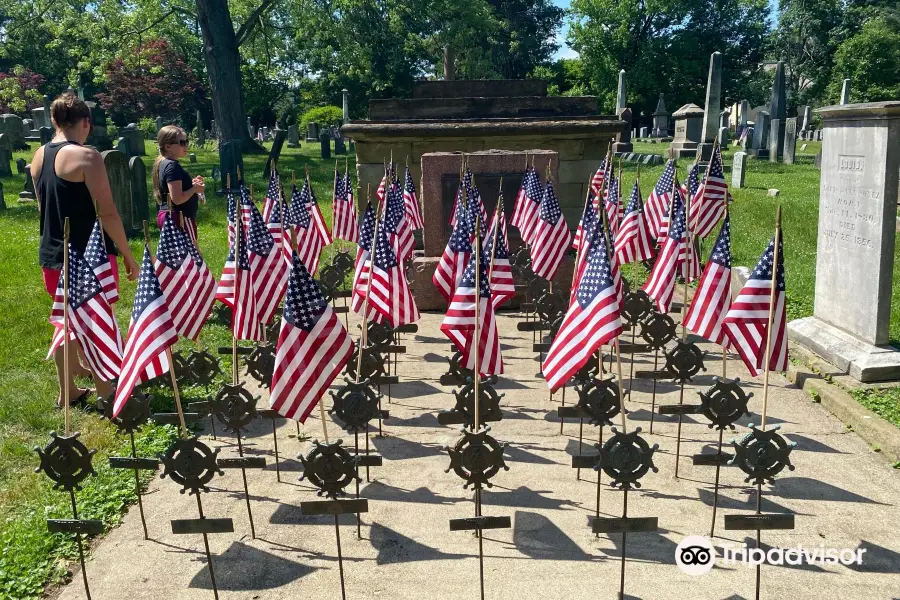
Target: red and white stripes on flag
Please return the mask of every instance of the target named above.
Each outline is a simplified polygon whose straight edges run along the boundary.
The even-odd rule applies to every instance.
[[[343,369],[353,352],[354,344],[332,308],[326,302],[319,288],[295,253],[294,253],[277,345],[270,397],[270,406],[284,417],[304,422],[320,400],[325,391]]]
[[[602,189],[603,190],[605,181],[609,173],[611,164],[607,157],[604,157],[598,168],[592,176],[589,187],[589,190],[593,193],[595,197],[600,197]]]
[[[474,234],[474,225],[466,216],[466,211],[461,208],[460,212],[462,217],[457,220],[450,238],[433,275],[432,281],[439,293],[449,302],[454,294],[457,284],[470,259],[472,252],[472,241]]]
[[[476,261],[477,254],[473,252],[452,298],[446,315],[441,325],[441,331],[450,338],[462,354],[462,362],[466,368],[476,370],[475,345],[476,301],[478,305],[478,370],[481,375],[503,374],[503,364],[496,321],[486,265],[490,258],[482,253],[481,260]],[[477,261],[479,271],[479,279],[477,289],[475,279]]]
[[[495,309],[515,296],[515,284],[509,256],[506,222],[503,207],[503,200],[502,195],[498,199],[498,204],[491,227],[486,238],[485,256],[492,261],[489,265],[489,273],[492,303]],[[496,249],[492,248],[496,238]]]
[[[661,313],[668,313],[673,298],[675,285],[680,266],[688,256],[687,242],[685,229],[686,225],[685,205],[681,198],[680,190],[676,189],[673,200],[672,223],[649,277],[643,288],[654,302]]]
[[[388,241],[383,221],[376,228],[372,251],[364,255],[359,280],[362,285],[353,289],[354,296],[363,295],[363,307],[365,303],[366,286],[369,288],[367,318],[376,319],[378,315],[393,327],[416,322],[420,317],[415,301],[411,293],[402,264],[397,259]],[[366,281],[371,276],[371,285]]]
[[[523,177],[521,186],[516,198],[511,224],[519,230],[521,238],[526,244],[530,245],[540,210],[539,208],[542,196],[541,191],[540,177],[534,167],[528,167]]]
[[[675,160],[668,160],[663,172],[651,193],[644,207],[644,215],[654,240],[660,242],[664,241],[668,227],[669,209],[672,199],[672,192],[676,174]]]
[[[786,324],[785,301],[786,291],[782,239],[778,229],[778,257],[776,270],[774,256],[776,237],[772,239],[744,286],[733,302],[722,323],[725,332],[735,350],[753,376],[757,376],[765,370],[766,335],[769,328],[769,315],[774,295],[774,311],[771,326],[770,354],[768,364],[771,371],[785,371],[788,367],[788,340]],[[778,273],[774,294],[772,290],[773,269]]]
[[[606,191],[604,197],[603,203],[607,216],[607,223],[611,232],[614,236],[618,233],[620,218],[620,186],[619,179],[612,175],[610,175]]]
[[[117,284],[113,272],[111,261],[116,259],[110,257],[105,245],[105,237],[102,231],[99,219],[95,223],[85,250],[84,259],[92,268],[102,288],[107,300],[111,304],[115,303],[119,297]]]
[[[56,328],[48,355],[49,359],[64,341],[64,279],[68,277],[69,338],[78,341],[91,370],[105,382],[119,377],[122,358],[122,340],[113,311],[91,267],[87,264],[70,243],[68,247],[69,257],[68,274],[61,273],[51,309],[50,322]]]
[[[596,197],[593,190],[589,189],[586,195],[582,216],[581,217],[573,239],[572,248],[578,252],[585,234],[584,233],[585,230],[591,231],[595,224],[595,219],[598,217]]]
[[[402,263],[412,258],[415,243],[413,232],[413,226],[403,200],[403,193],[397,183],[391,182],[386,194],[383,223],[388,239],[391,243],[398,260]]]
[[[545,192],[540,205],[540,212],[531,242],[530,252],[532,263],[532,269],[536,275],[549,281],[554,278],[565,253],[570,244],[571,238],[569,230],[553,188],[552,182],[548,181],[545,188]]]
[[[716,144],[710,160],[707,176],[691,199],[689,212],[691,233],[702,238],[706,238],[725,214],[728,191],[728,187],[725,181],[720,147]]]
[[[281,248],[271,234],[259,211],[248,197],[246,201],[249,205],[249,224],[247,228],[247,248],[250,267],[250,278],[253,286],[257,316],[263,324],[270,323],[285,292],[287,281],[287,266],[284,261]]]
[[[601,219],[592,231],[583,270],[561,326],[542,365],[542,371],[550,389],[555,391],[564,385],[594,354],[601,346],[614,340],[622,331],[620,315],[620,302],[616,289]]]
[[[179,338],[151,259],[149,247],[145,246],[122,364],[121,373],[116,389],[113,410],[113,417],[117,416],[124,407],[136,385],[160,376],[168,372],[170,367],[166,352]]]
[[[686,313],[684,323],[686,328],[704,338],[727,348],[728,341],[722,328],[722,321],[731,305],[731,266],[730,233],[730,219],[726,216],[699,283],[690,307]]]
[[[239,253],[234,252],[236,244],[232,244],[217,288],[216,299],[221,301],[233,309],[232,329],[234,337],[240,340],[262,341],[262,331],[256,305],[256,296],[253,286],[247,249],[247,239],[244,231],[241,227],[236,233],[235,242],[239,242]]]
[[[352,242],[356,242],[358,238],[358,226],[355,206],[353,200],[348,168],[346,177],[342,176],[335,169],[335,177],[333,207],[333,238]]]
[[[625,209],[625,213],[614,243],[616,257],[621,264],[626,264],[648,260],[653,256],[654,239],[649,226],[641,199],[639,183],[636,179],[634,184],[629,202]]]
[[[281,201],[280,180],[277,170],[273,165],[271,169],[270,177],[264,201],[262,214],[264,221],[269,223],[274,205]]]
[[[424,223],[422,219],[419,207],[415,185],[409,166],[407,164],[403,189],[403,199],[407,215],[410,220],[412,225],[412,229],[416,230],[424,228]]]

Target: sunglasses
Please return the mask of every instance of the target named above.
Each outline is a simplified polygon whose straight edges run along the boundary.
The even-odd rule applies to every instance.
[[[178,140],[178,144],[183,147],[187,147],[188,145],[188,140],[184,139],[186,140]]]

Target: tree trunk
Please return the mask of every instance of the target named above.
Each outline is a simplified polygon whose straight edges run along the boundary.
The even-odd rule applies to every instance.
[[[219,141],[241,140],[245,153],[260,153],[266,151],[251,138],[246,123],[246,115],[243,103],[238,45],[229,10],[227,0],[196,0],[198,21],[202,32],[204,47],[204,56],[209,78],[212,101],[217,127],[220,133]]]

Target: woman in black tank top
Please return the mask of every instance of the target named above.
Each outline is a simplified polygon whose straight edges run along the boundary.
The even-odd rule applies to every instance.
[[[84,253],[99,213],[103,225],[106,249],[116,275],[118,271],[114,255],[121,253],[129,279],[136,280],[139,270],[128,245],[121,219],[114,204],[102,156],[97,151],[82,146],[91,131],[90,111],[86,104],[71,93],[66,93],[55,100],[51,107],[51,117],[57,131],[53,140],[36,152],[31,165],[40,214],[40,231],[39,262],[43,272],[45,287],[51,296],[55,293],[63,262],[65,249],[64,224],[68,217],[70,228],[70,241],[77,252]],[[88,373],[76,360],[70,360],[70,371],[64,372],[62,345],[54,354],[61,391],[68,389],[70,398],[83,404],[89,391],[75,388],[74,375]],[[106,397],[113,390],[110,384],[94,377],[97,393]]]

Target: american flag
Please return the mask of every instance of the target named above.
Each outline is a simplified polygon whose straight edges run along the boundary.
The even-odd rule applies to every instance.
[[[492,266],[489,267],[490,287],[491,286],[493,307],[498,307],[515,296],[515,286],[508,249],[508,242],[506,222],[503,207],[503,198],[500,194],[491,228],[485,240],[485,255],[489,261],[493,259]],[[492,251],[495,238],[497,243],[496,249]]]
[[[271,211],[266,221],[266,225],[269,232],[272,237],[281,247],[285,270],[289,269],[292,253],[290,234],[290,225],[286,226],[286,217],[288,210],[288,206],[284,196],[284,192],[283,187],[279,187],[279,200],[271,204]]]
[[[402,263],[398,261],[388,241],[383,221],[376,226],[373,250],[365,255],[361,268],[360,281],[365,282],[368,277],[372,278],[369,292],[367,318],[376,319],[378,315],[393,327],[416,322],[420,316],[414,299],[410,291]],[[362,286],[353,289],[353,294],[357,296],[362,295],[365,302],[366,287]]]
[[[166,297],[163,293],[151,259],[149,247],[145,246],[122,364],[121,372],[115,394],[113,410],[113,417],[117,416],[124,407],[136,385],[160,376],[168,372],[170,367],[166,352],[178,339],[176,328],[169,310]]]
[[[117,302],[119,295],[112,267],[110,258],[105,246],[105,238],[98,218],[95,224],[85,250],[84,259],[93,270],[102,288],[107,300],[110,304]]]
[[[610,165],[611,161],[607,161],[607,157],[604,157],[595,173],[593,175],[590,182],[590,191],[592,191],[595,197],[599,197],[604,186],[605,181],[608,175]]]
[[[488,267],[489,257],[482,251],[480,260],[476,260],[478,254],[473,252],[452,298],[446,315],[440,327],[441,331],[450,338],[462,354],[462,361],[465,367],[474,370],[476,365],[474,333],[476,321],[476,302],[477,300],[479,338],[478,339],[478,372],[483,375],[503,374],[503,364],[496,321],[488,277]],[[478,286],[476,290],[476,268],[478,268]]]
[[[591,235],[585,263],[586,267],[578,281],[577,288],[561,326],[542,365],[542,371],[551,390],[555,391],[561,387],[593,357],[595,352],[603,345],[609,343],[622,332],[620,316],[620,302],[617,294],[602,224],[598,222]]]
[[[694,235],[704,238],[708,236],[725,213],[725,205],[728,192],[728,188],[724,178],[721,151],[720,147],[716,143],[710,162],[707,176],[703,183],[698,186],[698,190],[691,196],[690,213],[691,230]]]
[[[252,281],[247,249],[247,240],[245,232],[241,229],[235,241],[239,241],[239,253],[236,261],[234,243],[231,245],[216,293],[216,298],[233,309],[233,320],[232,325],[233,335],[239,340],[247,340],[260,341],[262,332],[257,311],[255,294]]]
[[[232,189],[228,188],[226,191],[226,217],[229,248],[234,242],[234,233],[236,228],[237,214],[237,203]]]
[[[685,210],[685,206],[680,194],[680,190],[676,188],[673,203],[672,225],[669,230],[649,278],[643,288],[654,301],[661,313],[668,313],[673,297],[676,280],[679,272],[678,268],[688,257]]]
[[[647,202],[644,207],[644,214],[654,241],[663,241],[668,227],[669,209],[672,199],[672,190],[675,178],[675,160],[669,160],[666,165]]]
[[[349,170],[347,172],[346,177],[341,176],[335,169],[335,177],[333,207],[333,238],[345,240],[351,242],[356,242],[358,238],[358,227],[356,211],[353,201]]]
[[[412,257],[415,242],[413,234],[413,227],[410,219],[407,214],[403,199],[403,194],[398,185],[392,182],[386,196],[383,222],[387,236],[401,264]]]
[[[332,243],[332,236],[319,207],[314,193],[310,185],[308,172],[301,195],[305,198],[308,203],[308,211],[312,218],[313,225],[318,235],[323,248]],[[314,269],[309,273],[315,274]]]
[[[92,268],[82,258],[70,243],[68,247],[69,257],[68,273],[69,337],[77,340],[92,371],[105,382],[119,377],[122,358],[122,340],[112,309]],[[60,276],[49,321],[56,327],[48,357],[52,356],[62,343],[64,335],[64,277]]]
[[[457,224],[457,215],[460,214],[463,209],[463,186],[461,181],[456,194],[452,208],[451,216],[448,222],[451,228],[455,228]]]
[[[210,314],[215,299],[216,281],[204,262],[201,256],[185,233],[175,225],[171,215],[166,215],[159,239],[155,264],[155,270],[162,290],[165,296],[176,330],[180,336],[190,339],[196,339]]]
[[[308,202],[308,195],[302,194],[294,184],[292,191],[286,224],[292,226],[296,235],[296,250],[301,260],[308,271],[315,274],[322,249],[327,245],[318,228],[314,226]],[[307,191],[308,187],[304,185],[303,191]]]
[[[281,328],[278,340],[269,402],[271,407],[284,417],[304,422],[320,400],[324,392],[331,384],[344,367],[353,352],[354,345],[350,337],[298,256],[294,254],[283,311]]]
[[[250,266],[251,281],[253,286],[257,316],[262,323],[268,323],[273,317],[284,294],[287,281],[287,267],[283,260],[281,250],[270,233],[262,216],[248,196],[241,201],[249,204],[249,226],[247,230],[247,247]]]
[[[273,166],[271,169],[270,177],[264,202],[262,215],[265,222],[269,222],[274,205],[278,204],[281,198],[280,189],[280,179],[276,168]]]
[[[474,228],[467,217],[458,220],[433,275],[433,282],[439,293],[449,302],[454,294],[456,286],[472,254],[472,243]]]
[[[545,192],[540,205],[540,214],[535,227],[530,250],[533,271],[538,276],[551,281],[556,273],[566,250],[570,244],[570,234],[567,223],[562,215],[559,203],[555,195],[552,182],[548,181],[545,188]]]
[[[468,210],[469,217],[474,223],[477,217],[481,217],[478,219],[479,227],[479,235],[483,238],[486,233],[488,220],[483,202],[477,187],[474,183],[474,178],[470,170],[467,168],[464,180],[466,195],[466,206]]]
[[[536,170],[532,167],[527,169],[523,177],[522,184],[516,199],[514,214],[511,223],[519,229],[522,240],[527,244],[531,244],[534,232],[540,211],[540,204],[542,199],[540,178]]]
[[[413,178],[409,166],[407,165],[405,176],[403,191],[403,198],[407,215],[411,222],[413,230],[423,229],[424,225],[419,208],[416,190]]]
[[[620,205],[619,190],[620,185],[617,177],[610,175],[604,200],[604,205],[607,215],[607,220],[610,230],[614,235],[617,234],[619,227]]]
[[[615,240],[615,254],[621,264],[625,264],[648,260],[653,256],[654,239],[647,221],[640,193],[639,184],[637,179],[633,186],[631,196],[625,210],[625,214]]]
[[[722,323],[727,336],[752,375],[756,376],[764,371],[766,340],[770,308],[773,294],[771,290],[774,260],[775,238],[773,238],[744,286],[733,302]],[[788,343],[785,308],[786,292],[782,235],[778,235],[778,258],[776,288],[774,292],[774,310],[771,333],[769,367],[770,371],[785,371],[788,366]]]
[[[363,270],[363,265],[368,259],[371,251],[375,224],[375,210],[370,202],[368,203],[361,221],[358,236],[358,250],[354,266],[353,291],[360,289],[364,291],[360,294],[352,293],[351,306],[354,312],[362,314],[364,302],[364,292],[368,278],[368,269]]]
[[[732,260],[730,246],[730,219],[726,216],[701,278],[684,322],[687,329],[715,343],[726,346],[727,339],[722,329],[721,323],[731,304],[731,274]]]
[[[383,201],[386,189],[386,184],[389,178],[388,169],[385,165],[385,174],[380,182],[376,192],[376,196],[379,202]]]
[[[696,161],[689,170],[687,180],[681,187],[683,197],[689,199],[693,199],[694,195],[699,189],[700,185],[699,165]],[[694,219],[691,216],[694,210],[694,205],[693,200],[691,200],[688,216],[690,220],[691,228],[693,230]]]
[[[582,241],[585,235],[585,231],[590,232],[593,230],[598,216],[596,202],[596,196],[591,188],[589,189],[586,196],[583,212],[574,236],[572,247],[578,252]]]

